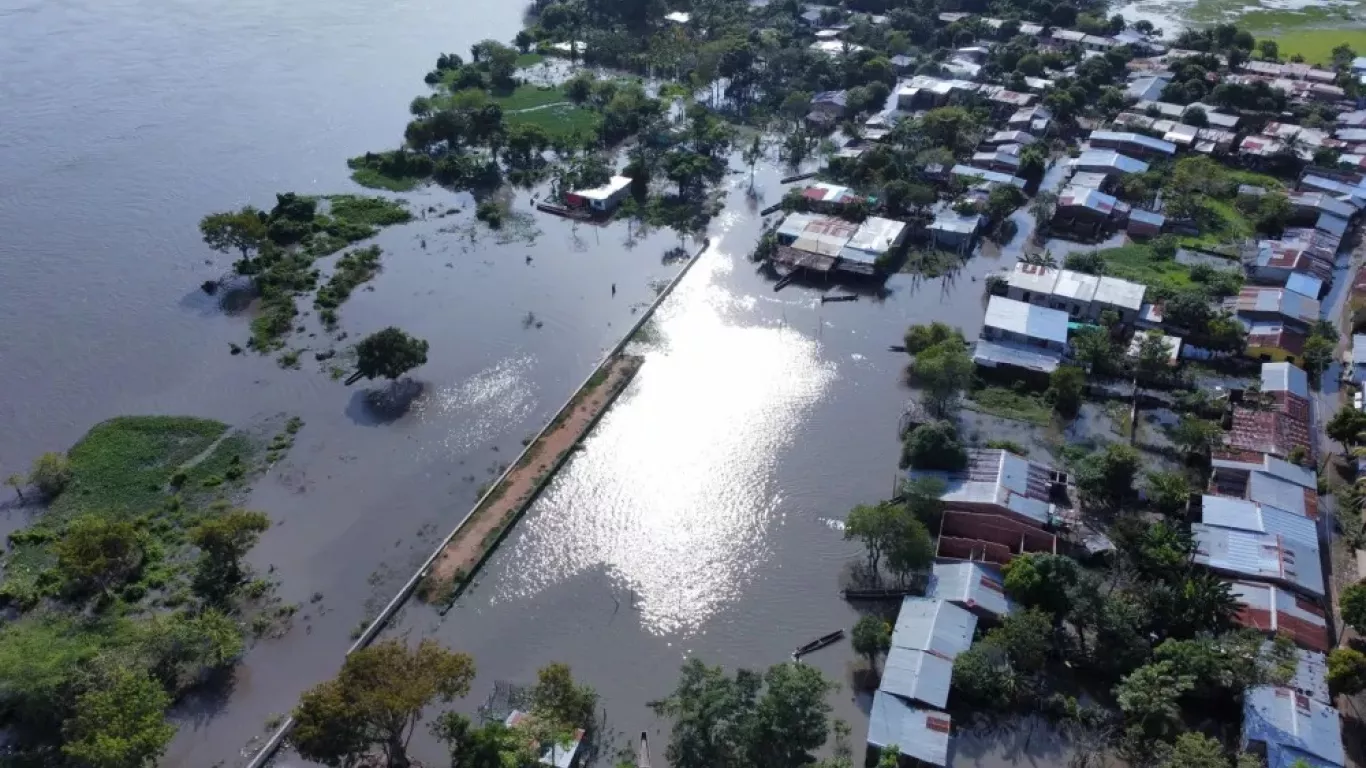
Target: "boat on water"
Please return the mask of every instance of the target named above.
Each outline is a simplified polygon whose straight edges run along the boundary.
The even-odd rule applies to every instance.
[[[796,649],[792,654],[793,661],[798,660],[805,655],[833,644],[843,638],[845,634],[844,629],[839,629],[801,646]]]
[[[649,756],[647,737],[646,733],[642,731],[640,739],[640,747],[637,759],[637,768],[651,768]]]

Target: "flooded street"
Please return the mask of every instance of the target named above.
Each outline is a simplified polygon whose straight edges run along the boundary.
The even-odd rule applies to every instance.
[[[42,451],[65,449],[97,421],[127,413],[184,413],[244,424],[283,411],[306,422],[288,459],[259,484],[250,502],[277,521],[250,558],[279,581],[282,600],[302,605],[289,634],[255,644],[223,697],[186,703],[165,766],[233,765],[272,715],[289,711],[304,688],[335,673],[354,629],[377,610],[533,432],[544,423],[680,266],[661,259],[680,239],[671,232],[583,226],[539,214],[497,237],[472,224],[470,199],[437,190],[406,195],[416,208],[461,211],[385,231],[383,275],[341,308],[342,328],[355,336],[393,323],[432,342],[420,400],[398,420],[377,421],[356,391],[329,379],[307,353],[302,371],[282,371],[273,359],[227,352],[247,337],[247,317],[225,315],[197,286],[228,268],[201,244],[195,224],[204,213],[243,205],[271,206],[274,192],[351,192],[345,158],[397,143],[423,74],[441,51],[464,52],[481,38],[510,39],[522,23],[518,5],[418,0],[313,3],[0,0],[0,96],[9,109],[1,132],[0,272],[0,472],[17,472]],[[979,256],[947,279],[894,276],[882,293],[822,306],[814,289],[793,284],[778,293],[747,259],[762,226],[739,173],[729,178],[731,206],[712,226],[712,247],[655,316],[639,377],[447,616],[410,604],[392,631],[434,636],[475,656],[481,672],[466,706],[475,707],[496,680],[528,681],[545,662],[563,660],[601,692],[611,728],[625,735],[658,727],[644,704],[668,692],[684,657],[759,668],[785,659],[793,647],[855,620],[837,594],[839,574],[857,550],[834,525],[852,505],[888,496],[897,481],[896,420],[909,393],[901,382],[906,356],[888,351],[909,324],[944,319],[975,338],[982,319],[984,276],[1011,265],[1028,230],[998,256]],[[847,688],[852,653],[845,643],[810,658],[844,687],[835,710],[863,733],[861,710]],[[974,752],[955,763],[990,768],[1015,764],[993,751]],[[781,196],[777,167],[760,171],[768,203]],[[24,522],[25,511],[8,508],[6,533]],[[524,195],[513,209],[531,215]]]

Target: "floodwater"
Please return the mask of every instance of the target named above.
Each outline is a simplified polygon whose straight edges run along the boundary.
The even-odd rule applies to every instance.
[[[417,373],[426,390],[406,415],[385,421],[366,410],[361,394],[329,379],[305,353],[303,371],[283,371],[269,358],[227,353],[247,336],[247,317],[226,315],[196,287],[228,266],[200,243],[195,224],[204,213],[250,203],[268,208],[274,192],[349,192],[344,158],[397,143],[423,74],[441,51],[464,52],[481,38],[510,39],[522,22],[517,4],[423,0],[272,3],[261,0],[0,0],[0,166],[6,169],[0,207],[0,473],[19,471],[41,451],[65,449],[95,422],[124,413],[186,413],[245,425],[284,411],[306,423],[289,458],[259,483],[250,503],[278,521],[250,558],[280,581],[279,597],[302,605],[289,633],[254,645],[227,692],[185,704],[165,767],[240,763],[270,716],[288,711],[304,688],[333,674],[356,626],[375,612],[532,433],[544,423],[679,267],[661,259],[680,240],[671,232],[640,232],[622,223],[598,229],[540,215],[501,238],[470,225],[470,199],[437,190],[405,195],[417,207],[462,210],[383,232],[384,273],[341,308],[342,328],[354,336],[394,323],[431,341],[430,362]],[[730,178],[732,206],[714,223],[711,248],[660,311],[639,377],[460,602],[443,618],[420,604],[407,607],[394,631],[430,635],[475,655],[480,669],[470,707],[499,680],[527,682],[546,661],[563,660],[601,691],[611,726],[624,734],[658,727],[644,705],[667,692],[684,657],[758,668],[785,659],[791,648],[855,619],[836,594],[840,572],[857,553],[834,525],[852,505],[885,497],[894,487],[904,356],[886,351],[911,323],[946,319],[974,338],[981,323],[983,276],[1011,264],[1018,249],[975,259],[953,277],[928,281],[901,275],[856,302],[820,305],[815,288],[793,285],[777,293],[746,259],[762,226],[739,173]],[[852,653],[838,645],[809,659],[845,683]],[[860,704],[845,687],[836,710],[863,732]],[[1015,758],[976,750],[958,763],[996,768]],[[776,168],[763,168],[760,179],[770,201],[781,195]],[[5,531],[20,525],[33,510],[3,509]],[[303,337],[294,343],[323,350],[327,340]]]

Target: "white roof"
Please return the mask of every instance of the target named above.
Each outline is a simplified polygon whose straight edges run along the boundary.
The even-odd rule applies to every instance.
[[[1246,500],[1205,494],[1202,499],[1202,521],[1205,525],[1251,532],[1276,534],[1317,547],[1317,524],[1305,516],[1272,506]]]
[[[608,183],[602,186],[575,192],[579,197],[592,200],[604,200],[630,186],[632,178],[623,176],[613,176]]]
[[[1068,323],[1069,319],[1067,313],[1014,300],[999,296],[991,296],[985,317],[985,325],[1033,338],[1065,344],[1067,340]]]
[[[1138,311],[1141,307],[1146,289],[1144,285],[1112,277],[1105,276],[1100,278],[1095,294],[1094,300],[1097,302]]]
[[[996,569],[976,562],[954,562],[950,563],[934,563],[926,594],[930,597],[946,600],[971,610],[980,610],[999,617],[1010,613],[1014,607],[1012,601],[1005,595],[1002,576]]]
[[[691,20],[691,16],[689,13],[681,12],[672,12],[665,15],[663,19],[682,24],[686,24]]]
[[[1297,484],[1261,471],[1249,472],[1247,492],[1248,501],[1277,508],[1301,516],[1310,517],[1305,495],[1307,489]]]
[[[1057,281],[1052,288],[1052,294],[1061,297],[1089,303],[1093,300],[1100,280],[1098,276],[1070,270],[1059,270]]]
[[[1051,293],[1058,279],[1058,269],[1040,265],[1017,262],[1007,280],[1008,284],[1013,287],[1032,292],[1045,293]]]
[[[1268,362],[1261,365],[1261,387],[1263,392],[1287,392],[1308,399],[1310,394],[1307,373],[1293,364],[1286,362]]]
[[[977,620],[975,616],[966,610],[944,600],[916,597],[905,597],[903,601],[894,629],[891,641],[892,646],[935,653],[951,660],[970,647]]]
[[[869,216],[862,224],[847,243],[846,247],[879,255],[887,252],[900,240],[907,225],[903,222],[876,216]]]

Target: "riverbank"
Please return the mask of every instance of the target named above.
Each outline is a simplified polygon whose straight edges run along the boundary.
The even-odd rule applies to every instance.
[[[644,361],[641,357],[615,354],[603,363],[526,450],[516,464],[491,488],[445,544],[418,586],[417,595],[426,602],[450,606],[481,565],[493,552],[511,528],[632,379]]]

